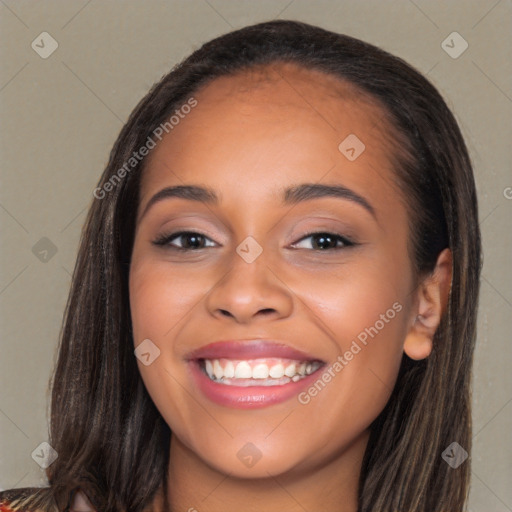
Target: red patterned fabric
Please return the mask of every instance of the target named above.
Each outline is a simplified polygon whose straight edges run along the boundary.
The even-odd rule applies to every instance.
[[[9,505],[9,502],[4,501],[0,503],[0,512],[12,512],[12,510]]]

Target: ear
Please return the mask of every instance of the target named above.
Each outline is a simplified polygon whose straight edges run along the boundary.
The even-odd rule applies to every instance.
[[[448,302],[452,278],[452,254],[450,249],[446,248],[439,255],[434,270],[422,280],[417,289],[413,307],[411,313],[411,324],[404,342],[404,351],[411,359],[420,360],[429,356],[433,347],[433,340],[443,314],[446,310]]]

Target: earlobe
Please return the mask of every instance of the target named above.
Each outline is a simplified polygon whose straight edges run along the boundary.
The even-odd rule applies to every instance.
[[[412,312],[412,318],[411,325],[404,342],[404,351],[411,359],[420,360],[429,356],[432,350],[434,337],[448,304],[452,278],[452,252],[447,247],[439,255],[434,270],[420,284],[417,289],[416,304]]]

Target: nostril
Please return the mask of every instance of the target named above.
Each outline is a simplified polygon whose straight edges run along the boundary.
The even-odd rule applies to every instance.
[[[276,309],[272,308],[265,308],[257,311],[256,315],[267,315],[271,314],[276,313]],[[219,308],[218,310],[222,315],[230,318],[234,318],[238,316],[234,314],[227,310],[221,309]]]

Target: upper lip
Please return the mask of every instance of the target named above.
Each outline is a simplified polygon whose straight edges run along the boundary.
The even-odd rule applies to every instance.
[[[320,359],[300,350],[293,348],[286,344],[275,340],[261,339],[250,339],[246,340],[224,340],[214,342],[194,350],[186,356],[188,360],[201,359],[221,359],[221,358],[242,360],[264,358],[281,358],[305,361],[321,361]]]

